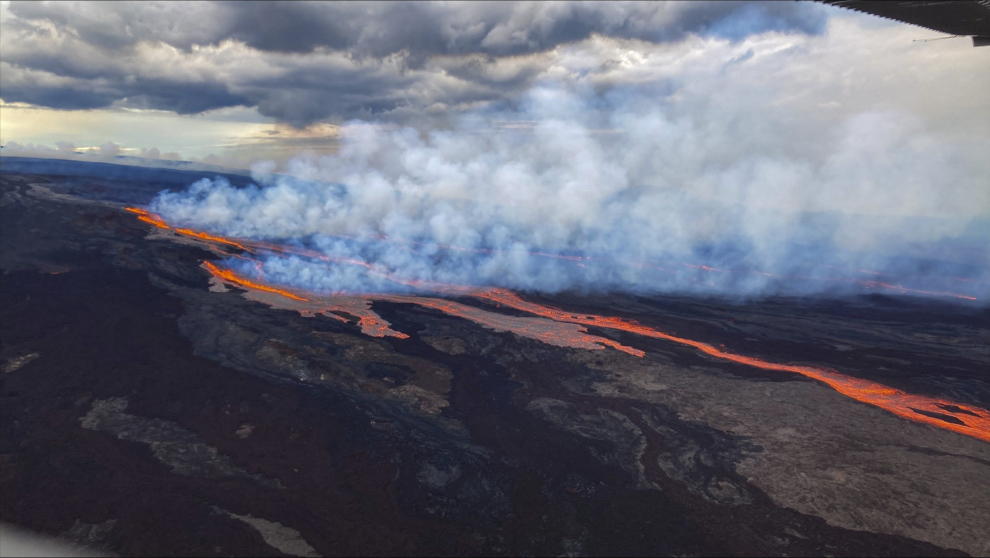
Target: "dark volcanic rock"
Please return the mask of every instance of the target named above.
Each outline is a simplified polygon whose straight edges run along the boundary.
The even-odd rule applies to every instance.
[[[49,188],[55,179],[3,173],[0,209],[0,363],[0,520],[107,551],[130,555],[480,555],[663,555],[667,554],[854,555],[986,555],[990,451],[984,442],[903,420],[801,378],[712,361],[687,348],[644,339],[620,339],[648,351],[642,359],[610,349],[596,351],[552,346],[408,304],[375,302],[373,309],[410,338],[367,338],[354,324],[272,308],[244,298],[239,291],[213,292],[199,262],[220,257],[206,247],[147,237],[147,227],[88,189],[86,200]],[[921,317],[916,306],[886,300],[862,311],[867,301],[728,303],[710,300],[561,296],[552,303],[569,308],[634,317],[670,331],[779,361],[815,362],[899,387],[986,406],[986,312],[935,305]]]

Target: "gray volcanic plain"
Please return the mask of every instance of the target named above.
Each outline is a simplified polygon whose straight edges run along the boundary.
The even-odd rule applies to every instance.
[[[126,555],[608,555],[950,556],[990,554],[990,442],[903,418],[804,377],[713,358],[691,347],[613,330],[589,328],[590,333],[646,352],[642,357],[609,347],[594,349],[559,346],[404,301],[374,300],[369,308],[408,338],[368,336],[356,323],[264,304],[215,279],[201,264],[221,258],[207,243],[173,241],[123,208],[149,202],[164,182],[142,175],[113,177],[30,174],[20,167],[0,175],[0,399],[0,520],[104,552]],[[984,307],[909,297],[773,298],[743,302],[700,297],[520,293],[525,299],[574,312],[619,316],[735,353],[777,362],[819,366],[901,390],[983,409],[990,407],[990,310]],[[967,410],[949,405],[936,418],[949,424],[967,420]],[[457,301],[490,313],[517,314],[466,297]],[[172,173],[167,185],[192,182]]]

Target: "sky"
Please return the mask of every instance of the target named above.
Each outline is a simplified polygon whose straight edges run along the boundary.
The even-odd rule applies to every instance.
[[[257,158],[285,159],[307,148],[318,152],[335,150],[337,126],[355,119],[435,127],[453,115],[515,102],[534,86],[549,82],[590,89],[600,96],[610,89],[652,90],[668,99],[698,87],[726,89],[733,103],[780,104],[809,116],[806,127],[859,112],[897,110],[917,116],[934,129],[964,137],[987,136],[988,108],[981,95],[990,83],[990,49],[974,49],[967,39],[915,42],[940,33],[834,7],[808,3],[549,3],[447,4],[247,3],[0,2],[0,97],[3,101],[1,141],[55,147],[61,141],[86,149],[112,143],[130,154],[153,149],[187,158],[213,156],[245,166]]]
[[[219,183],[196,195],[158,200],[158,209],[193,224],[260,236],[328,235],[359,231],[474,246],[609,252],[621,248],[631,259],[667,253],[696,254],[700,246],[735,246],[761,267],[786,267],[795,247],[776,238],[884,255],[867,261],[882,267],[897,254],[940,254],[954,262],[984,265],[982,228],[990,216],[990,102],[990,48],[974,48],[966,37],[927,41],[942,33],[812,2],[277,3],[255,2],[0,2],[0,136],[4,154],[109,160],[118,155],[197,161],[252,171],[264,187],[254,198],[236,199]],[[350,205],[336,207],[333,196],[271,178],[284,175],[348,185]],[[521,286],[572,285],[556,271],[522,267],[514,270]],[[478,281],[505,271],[510,263],[479,268],[470,270]],[[289,199],[325,208],[302,220]],[[830,215],[828,224],[809,225],[793,215]],[[643,224],[628,225],[630,212],[638,210]]]

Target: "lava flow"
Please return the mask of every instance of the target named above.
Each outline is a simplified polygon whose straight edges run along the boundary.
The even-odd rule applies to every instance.
[[[405,281],[383,274],[386,278],[408,285],[431,288],[441,292],[458,292],[534,315],[543,319],[521,318],[490,312],[450,301],[428,297],[393,295],[363,295],[365,308],[358,311],[342,310],[358,317],[362,330],[374,336],[391,335],[402,338],[409,336],[388,329],[388,324],[367,307],[371,300],[384,300],[418,305],[470,320],[497,331],[508,331],[558,346],[599,349],[609,346],[638,357],[645,356],[644,352],[587,332],[587,327],[616,330],[690,346],[712,357],[762,369],[794,373],[825,383],[840,393],[861,402],[876,406],[904,418],[938,427],[990,442],[990,414],[987,410],[937,398],[911,394],[870,381],[844,375],[829,369],[776,363],[723,351],[705,343],[668,334],[635,322],[616,317],[571,313],[555,308],[527,301],[505,289],[482,289]],[[250,251],[246,246],[256,249],[307,256],[335,263],[358,264],[375,271],[369,263],[349,259],[340,261],[306,249],[249,241],[235,242],[227,239],[185,229],[174,229],[158,216],[136,208],[126,208],[141,220],[157,227],[200,239],[231,245]],[[309,303],[310,299],[304,298],[286,290],[268,286],[239,276],[228,270],[223,270],[208,262],[203,264],[216,278],[247,289],[280,295],[297,302]],[[314,302],[313,307],[293,307],[304,315],[312,316],[316,311],[328,315],[344,307],[324,304],[332,297],[319,297],[322,302]],[[576,325],[580,327],[551,327],[546,321]]]
[[[260,284],[238,276],[231,271],[218,268],[209,262],[204,262],[205,267],[213,274],[225,280],[243,287],[281,295],[288,298],[299,301],[308,301],[308,299],[297,296],[288,291]]]
[[[840,393],[859,401],[879,407],[904,418],[950,430],[990,442],[990,414],[987,410],[960,404],[947,400],[906,393],[874,382],[844,375],[831,370],[806,366],[779,364],[723,351],[705,343],[671,335],[637,323],[619,318],[594,315],[577,315],[558,309],[526,301],[510,291],[502,289],[492,289],[475,296],[518,310],[545,317],[552,320],[623,331],[647,337],[661,339],[692,347],[713,357],[763,369],[795,373],[825,383]],[[960,409],[954,414],[950,415],[945,412],[948,408]],[[966,414],[964,419],[955,414]]]
[[[518,317],[501,314],[443,299],[414,296],[394,295],[370,295],[371,299],[413,304],[440,311],[449,315],[466,319],[496,331],[510,331],[519,336],[538,340],[551,345],[595,350],[609,347],[639,357],[645,356],[645,352],[603,337],[589,334],[586,328],[578,324],[562,324],[540,318]]]
[[[345,322],[350,321],[339,314],[344,314],[355,318],[363,334],[375,337],[394,337],[402,339],[409,338],[407,334],[393,330],[388,322],[371,310],[371,299],[363,296],[348,296],[344,295],[326,296],[313,294],[308,298],[304,298],[284,289],[272,288],[261,285],[257,282],[239,276],[230,270],[221,269],[209,262],[204,261],[202,267],[212,274],[216,281],[236,286],[246,290],[245,295],[248,299],[266,304],[272,308],[296,311],[305,317],[314,317],[318,314]],[[215,290],[216,285],[210,289]]]
[[[245,251],[249,251],[244,245],[226,238],[209,234],[204,232],[199,232],[186,228],[176,228],[171,226],[157,215],[150,213],[143,209],[131,207],[125,207],[125,210],[138,215],[138,219],[162,229],[169,230],[182,235],[236,247]]]

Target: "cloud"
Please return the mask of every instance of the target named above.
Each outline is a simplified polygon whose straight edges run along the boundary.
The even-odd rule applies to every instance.
[[[59,141],[55,143],[55,148],[42,144],[29,143],[22,144],[15,141],[9,141],[4,144],[1,154],[6,157],[19,157],[60,159],[95,162],[108,162],[131,165],[150,164],[152,160],[161,159],[178,161],[182,160],[181,154],[173,152],[161,154],[159,148],[131,148],[122,146],[111,141],[107,141],[98,146],[86,147],[78,147],[70,142]]]
[[[140,151],[140,156],[145,158],[154,159],[159,159],[161,156],[160,150],[156,147],[149,148],[151,149],[141,148]]]
[[[320,48],[379,58],[405,51],[414,56],[482,53],[491,56],[509,56],[549,50],[559,45],[584,40],[593,34],[654,42],[677,41],[691,32],[740,39],[750,34],[773,31],[823,32],[826,18],[822,6],[758,2],[729,4],[721,2],[521,2],[490,4],[463,2],[290,3],[272,2],[231,3],[221,2],[153,2],[112,4],[72,3],[12,3],[9,12],[20,20],[14,28],[70,30],[87,44],[109,50],[131,49],[141,41],[159,42],[188,51],[197,46],[214,46],[231,39],[265,52],[308,53]]]
[[[546,3],[270,3],[266,2],[220,3],[14,3],[8,6],[0,45],[3,49],[2,87],[4,100],[62,109],[87,109],[116,106],[165,110],[187,115],[230,106],[257,106],[262,114],[299,126],[326,119],[376,118],[389,113],[401,119],[435,105],[454,109],[511,98],[526,90],[552,63],[554,49],[599,37],[659,45],[694,35],[739,41],[750,35],[771,31],[817,35],[826,29],[827,7],[806,3],[614,3],[610,2]]]
[[[100,146],[98,151],[100,155],[107,156],[114,156],[120,153],[120,146],[108,141]]]
[[[250,166],[244,159],[236,157],[220,156],[210,153],[203,157],[183,157],[179,152],[167,152],[163,154],[158,147],[146,148],[127,147],[108,141],[98,146],[78,148],[70,142],[57,142],[55,149],[45,144],[23,143],[11,141],[4,144],[0,156],[5,157],[18,157],[42,159],[53,159],[86,162],[103,162],[118,165],[180,169],[184,170],[241,174]],[[43,167],[41,162],[33,162],[22,168],[35,168],[34,172]]]
[[[546,51],[560,45],[583,40],[594,34],[612,37],[658,42],[677,40],[690,33],[708,33],[735,38],[771,30],[815,33],[823,31],[825,18],[822,10],[815,7],[768,3],[736,5],[713,2],[687,3],[593,2],[529,2],[489,4],[461,3],[294,4],[288,7],[272,3],[259,2],[231,7],[230,37],[261,50],[302,53],[321,47],[379,58],[404,51],[416,59],[433,55],[484,54],[490,56],[511,56]]]

